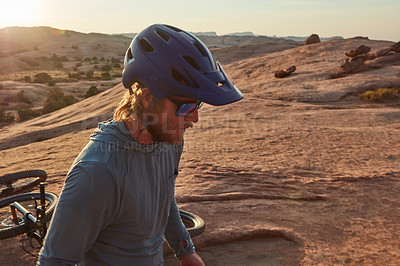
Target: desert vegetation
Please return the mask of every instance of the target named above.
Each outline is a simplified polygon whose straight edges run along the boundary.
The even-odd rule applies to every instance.
[[[358,95],[362,98],[362,99],[372,101],[382,102],[386,100],[397,100],[397,102],[400,98],[400,88],[380,88],[373,90],[369,90]]]

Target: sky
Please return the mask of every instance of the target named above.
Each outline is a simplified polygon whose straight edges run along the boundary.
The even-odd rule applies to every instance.
[[[136,33],[148,26],[157,23],[169,24],[191,32],[203,32],[212,31],[220,35],[231,33],[249,31],[259,35],[284,37],[289,36],[308,36],[314,33],[322,37],[341,36],[346,38],[358,36],[365,36],[375,40],[400,41],[400,0],[294,0],[200,0],[195,1],[171,0],[24,0],[0,0],[0,28],[12,26],[48,26],[60,29],[76,31],[86,33],[92,32],[103,33]]]

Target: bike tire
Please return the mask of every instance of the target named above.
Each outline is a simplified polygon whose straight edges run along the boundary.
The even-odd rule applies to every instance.
[[[205,223],[203,219],[199,216],[195,214],[181,210],[179,210],[179,211],[182,221],[185,225],[185,226],[191,237],[197,236],[204,232],[205,228]]]
[[[32,229],[26,224],[23,221],[21,224],[15,225],[9,227],[5,227],[0,224],[1,228],[0,229],[0,240],[11,238],[20,235],[26,233]],[[3,212],[5,212],[4,208],[8,206],[12,203],[16,201],[22,203],[20,202],[31,200],[33,198],[40,201],[40,193],[23,193],[25,194],[20,194],[0,199],[0,212],[3,217]],[[45,199],[49,202],[49,206],[46,209],[46,221],[49,222],[54,211],[56,204],[58,200],[58,195],[51,193],[45,193]],[[34,211],[32,214],[35,215]]]
[[[5,197],[20,193],[25,191],[36,186],[41,182],[45,181],[47,178],[47,173],[42,170],[28,170],[12,173],[6,174],[0,177],[0,197]]]

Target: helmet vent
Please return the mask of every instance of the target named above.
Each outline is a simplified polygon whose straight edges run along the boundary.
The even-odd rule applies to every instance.
[[[129,60],[132,60],[133,59],[133,55],[131,49],[131,47],[129,47],[129,49],[127,51],[127,56]]]
[[[217,85],[219,87],[223,86],[225,83],[225,81],[221,81],[223,82],[218,82]]]
[[[162,31],[158,29],[157,28],[156,32],[161,38],[167,42],[168,42],[169,38],[169,35],[163,31]]]
[[[194,44],[194,45],[199,51],[202,55],[204,58],[206,55],[206,53],[204,49],[201,45],[201,44],[197,42],[195,43]]]
[[[194,68],[199,71],[200,71],[200,68],[196,61],[190,56],[183,56],[183,57],[186,61],[187,62]]]
[[[164,25],[167,27],[177,32],[180,32],[183,31],[175,27],[168,25]]]
[[[140,38],[139,43],[142,49],[146,52],[150,52],[154,51],[154,49],[147,40],[143,39],[141,39]]]
[[[189,85],[188,81],[178,72],[174,69],[171,70],[172,76],[174,79],[175,80],[180,83],[184,85]]]

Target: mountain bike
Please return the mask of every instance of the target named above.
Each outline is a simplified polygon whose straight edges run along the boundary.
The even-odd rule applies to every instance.
[[[29,254],[36,257],[38,257],[31,253],[25,246],[25,242],[28,241],[31,248],[36,249],[40,248],[43,244],[44,238],[47,232],[47,224],[49,223],[59,197],[53,193],[46,193],[44,184],[40,182],[40,193],[25,193],[12,196],[6,198],[0,199],[0,240],[14,237],[26,233],[27,238],[22,238],[20,241],[20,245],[23,250]],[[39,245],[39,247],[35,247],[32,240],[35,239]]]
[[[20,239],[19,246],[27,253],[35,257],[37,252],[43,244],[47,231],[47,226],[50,221],[58,201],[58,196],[53,193],[49,193],[45,192],[45,185],[41,182],[47,179],[47,173],[42,170],[28,170],[4,175],[0,177],[0,240],[11,238],[20,235],[26,234],[26,237]],[[205,224],[203,219],[197,215],[183,210],[179,210],[181,218],[191,237],[197,236],[204,232],[205,228]],[[22,192],[39,184],[40,182],[40,193],[28,193],[16,194]],[[36,251],[34,253],[30,252],[26,246],[27,241],[30,248]],[[37,242],[35,247],[33,239]],[[9,197],[1,198],[7,195]]]
[[[47,173],[42,170],[26,170],[28,171],[23,171],[11,173],[0,176],[0,198],[23,192],[27,190],[36,186],[47,179]]]
[[[44,193],[44,184],[40,183],[40,193],[26,193],[0,199],[0,220],[1,224],[0,231],[0,240],[14,237],[26,233],[28,237],[36,239],[41,246],[47,231],[46,223],[49,222],[51,218],[58,200],[58,196],[53,193]],[[179,210],[181,218],[191,237],[197,236],[204,232],[205,228],[205,224],[203,219],[197,215],[183,210]],[[40,204],[36,201],[40,200]]]

